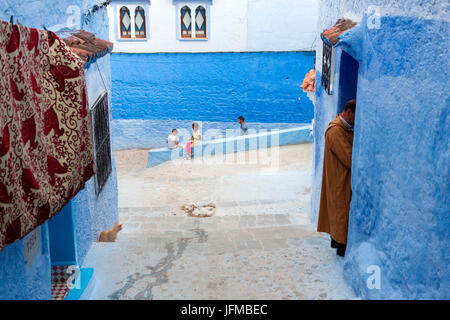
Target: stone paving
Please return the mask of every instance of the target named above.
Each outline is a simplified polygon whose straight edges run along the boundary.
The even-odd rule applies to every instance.
[[[119,184],[120,221],[124,226],[115,243],[95,243],[85,259],[84,266],[94,266],[96,274],[96,286],[92,299],[354,299],[354,295],[342,279],[342,261],[329,246],[329,236],[316,232],[308,217],[311,174],[311,145],[284,146],[279,149],[280,165],[277,170],[267,173],[257,164],[232,164],[196,165],[186,160],[172,161],[153,168],[145,169],[141,165],[145,160],[145,151],[135,151],[116,153]],[[207,218],[190,218],[179,208],[187,201],[214,201],[217,206],[217,215]]]

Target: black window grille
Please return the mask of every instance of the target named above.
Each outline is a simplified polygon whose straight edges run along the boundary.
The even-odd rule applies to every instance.
[[[328,42],[327,41],[323,41],[323,46],[322,69],[322,88],[330,95],[332,92],[332,76],[333,53],[333,49],[332,45]]]
[[[111,159],[110,129],[109,126],[109,101],[107,93],[106,93],[98,99],[94,106],[90,111],[91,115],[93,130],[93,135],[95,155],[95,165],[96,169],[95,180],[95,186],[96,196],[98,197],[107,181],[112,170]]]

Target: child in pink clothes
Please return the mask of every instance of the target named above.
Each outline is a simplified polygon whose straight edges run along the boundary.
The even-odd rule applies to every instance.
[[[191,156],[193,156],[192,149],[194,147],[198,145],[201,140],[201,135],[198,129],[199,129],[199,125],[197,123],[193,123],[192,128],[193,128],[193,132],[191,138],[191,140],[186,144],[187,158],[187,159],[191,159]]]

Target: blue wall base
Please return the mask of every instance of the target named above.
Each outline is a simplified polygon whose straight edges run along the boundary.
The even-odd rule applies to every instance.
[[[270,148],[270,147],[295,144],[308,143],[312,143],[311,126],[304,126],[297,128],[271,131],[262,133],[234,137],[223,139],[218,139],[204,142],[193,149],[195,159],[202,158],[209,156],[223,154],[259,149]],[[166,148],[151,149],[148,153],[147,167],[152,167],[173,159],[178,159],[186,156],[186,149],[183,144],[183,148],[172,149]]]
[[[76,289],[75,287],[69,291],[65,299],[66,300],[85,300],[89,298],[95,286],[95,282],[94,269],[92,268],[81,268],[79,276],[80,278],[80,288]]]

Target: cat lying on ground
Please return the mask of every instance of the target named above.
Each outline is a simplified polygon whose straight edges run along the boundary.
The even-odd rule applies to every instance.
[[[118,222],[115,222],[114,226],[111,230],[103,231],[100,233],[99,242],[115,242],[115,241],[117,237],[117,233],[121,230],[122,230],[122,224],[118,224]]]

